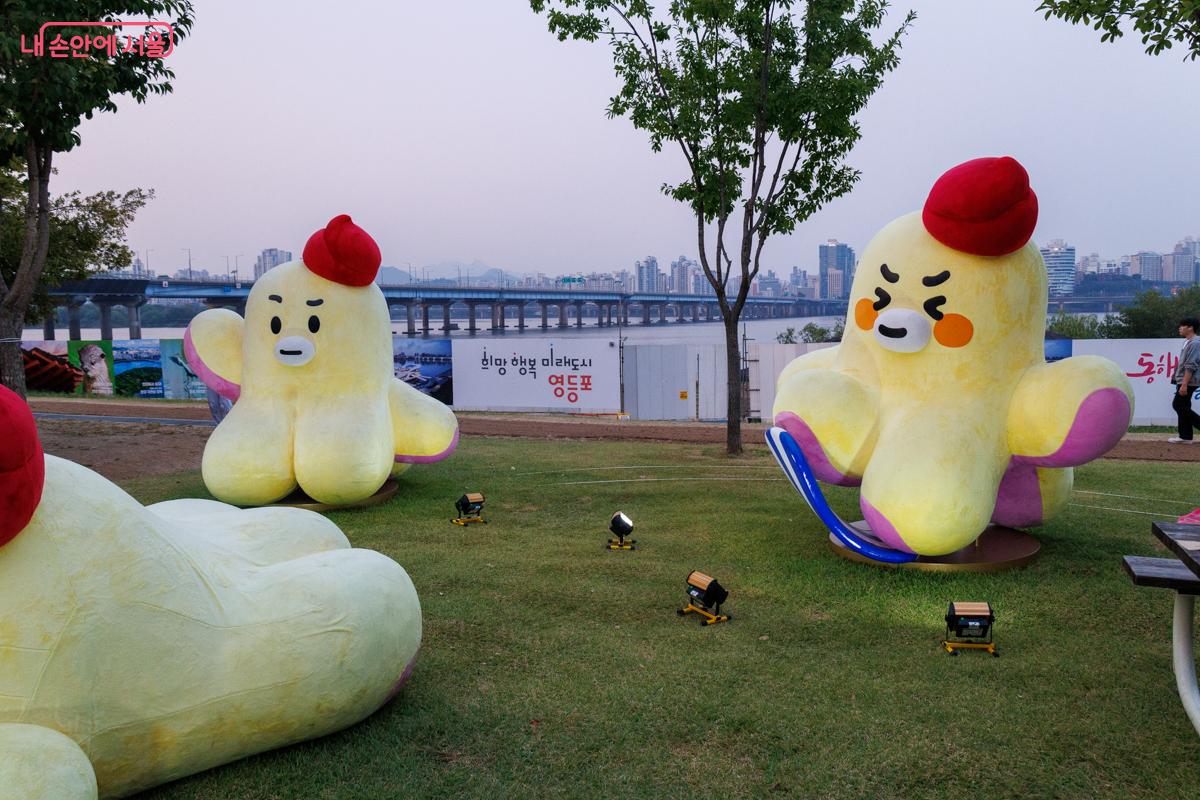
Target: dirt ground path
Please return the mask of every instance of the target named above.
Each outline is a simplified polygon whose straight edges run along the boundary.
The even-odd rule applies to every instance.
[[[46,451],[81,463],[116,481],[140,475],[173,473],[197,468],[213,423],[206,403],[196,403],[35,397],[31,400]],[[724,425],[711,423],[634,421],[579,416],[459,413],[460,426],[464,436],[498,436],[532,438],[607,439],[723,444],[725,437]],[[1130,433],[1107,456],[1111,458],[1160,461],[1200,461],[1200,445],[1168,445],[1166,433]],[[767,426],[762,424],[743,425],[743,440],[750,446],[760,446]],[[79,415],[88,419],[63,418],[58,415]],[[150,420],[172,420],[165,424]]]

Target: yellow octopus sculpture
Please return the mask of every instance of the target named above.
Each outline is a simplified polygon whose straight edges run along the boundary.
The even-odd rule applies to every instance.
[[[247,300],[245,319],[229,309],[210,309],[194,318],[185,335],[185,353],[190,366],[210,388],[237,402],[212,434],[203,452],[202,471],[205,484],[216,498],[240,506],[265,505],[286,497],[299,486],[310,498],[333,505],[347,505],[372,496],[388,478],[414,464],[440,460],[450,455],[458,441],[457,421],[448,407],[394,377],[390,318],[386,301],[374,280],[382,258],[375,240],[343,214],[310,237],[301,259],[271,269],[255,282]]]
[[[0,797],[24,800],[80,800],[123,796],[252,754],[336,731],[363,719],[391,698],[410,674],[421,641],[422,623],[418,595],[403,567],[377,552],[352,548],[336,525],[317,513],[291,508],[240,509],[207,500],[176,500],[145,507],[98,474],[75,463],[43,454],[30,408],[12,392],[0,386]]]
[[[795,440],[817,480],[838,485],[861,485],[860,506],[874,537],[893,552],[933,556],[952,553],[972,543],[990,523],[1018,527],[1037,526],[1065,504],[1072,488],[1072,469],[1107,452],[1126,431],[1132,414],[1132,389],[1118,366],[1103,358],[1084,355],[1046,364],[1043,353],[1048,277],[1039,250],[1030,240],[1037,217],[1037,201],[1023,167],[1014,158],[979,158],[951,169],[936,182],[922,211],[895,219],[875,236],[862,255],[852,287],[844,338],[839,346],[809,353],[789,363],[778,380],[773,422]]]

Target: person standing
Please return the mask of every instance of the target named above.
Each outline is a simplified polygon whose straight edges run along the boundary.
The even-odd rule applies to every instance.
[[[1192,408],[1192,397],[1200,384],[1200,339],[1197,334],[1200,323],[1196,318],[1190,317],[1180,320],[1178,334],[1186,339],[1181,351],[1178,364],[1172,377],[1173,395],[1172,406],[1178,416],[1178,436],[1169,438],[1167,442],[1179,444],[1191,444],[1193,440],[1193,427],[1200,427],[1200,416]]]

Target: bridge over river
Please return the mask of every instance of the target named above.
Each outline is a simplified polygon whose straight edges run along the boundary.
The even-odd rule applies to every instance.
[[[715,296],[662,293],[627,293],[572,289],[547,290],[514,288],[450,287],[422,285],[380,286],[395,319],[404,319],[408,335],[429,335],[433,329],[447,335],[457,326],[452,320],[452,308],[465,309],[468,332],[479,331],[479,307],[488,307],[491,316],[483,319],[489,330],[504,330],[510,313],[514,313],[518,329],[583,326],[585,317],[600,326],[665,323],[670,317],[677,323],[719,321],[720,311]],[[242,313],[253,282],[202,282],[179,280],[98,277],[64,284],[50,292],[50,297],[67,310],[70,338],[80,339],[80,309],[87,301],[99,307],[101,339],[112,339],[111,309],[121,305],[128,310],[129,338],[141,338],[140,307],[152,300],[194,300],[212,307],[228,307]],[[780,318],[845,315],[846,300],[819,300],[791,297],[749,297],[743,315],[744,319]],[[47,340],[55,337],[54,320],[52,316],[43,323]],[[431,326],[431,309],[440,310],[441,326]]]

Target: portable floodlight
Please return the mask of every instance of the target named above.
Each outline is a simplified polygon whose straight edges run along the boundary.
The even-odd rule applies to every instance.
[[[993,637],[995,615],[988,602],[951,602],[945,617],[946,625],[946,637],[942,644],[950,655],[958,655],[957,649],[979,649],[987,651],[995,657],[999,656]]]
[[[636,540],[630,539],[627,542],[625,537],[630,535],[633,530],[633,522],[624,512],[618,511],[612,517],[610,523],[610,531],[617,536],[617,539],[609,539],[604,548],[611,550],[636,550]]]
[[[484,494],[475,492],[463,494],[456,502],[455,507],[459,515],[450,522],[463,526],[475,523],[485,523],[488,521],[482,517],[482,511],[485,500]]]
[[[692,571],[686,579],[688,602],[684,608],[677,610],[678,615],[683,616],[689,613],[698,613],[702,625],[706,626],[730,620],[732,616],[721,614],[720,607],[728,598],[728,592],[715,578],[698,571]]]

